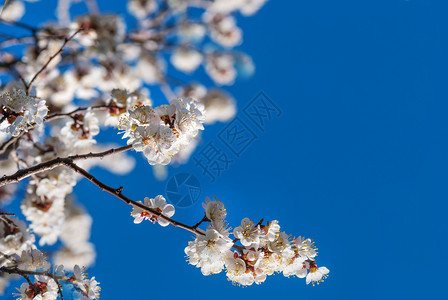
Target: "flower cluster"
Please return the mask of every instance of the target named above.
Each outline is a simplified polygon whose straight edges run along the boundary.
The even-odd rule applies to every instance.
[[[63,110],[65,106],[73,104],[77,99],[92,100],[110,92],[115,88],[144,91],[147,85],[164,85],[169,92],[164,94],[169,102],[180,91],[192,83],[171,79],[169,63],[180,72],[191,74],[202,65],[214,82],[219,85],[232,85],[239,74],[243,77],[251,74],[254,69],[252,60],[246,54],[231,49],[242,43],[242,31],[237,25],[237,14],[248,16],[252,15],[262,7],[267,0],[204,0],[194,1],[128,0],[127,7],[129,13],[137,19],[134,27],[127,26],[123,17],[113,14],[104,14],[92,13],[71,18],[71,10],[76,1],[60,1],[57,11],[59,22],[48,22],[45,26],[35,29],[36,45],[31,44],[26,46],[23,56],[24,65],[18,65],[19,72],[28,81],[41,71],[34,84],[36,95],[47,100],[47,104],[55,110]],[[11,11],[7,15],[17,19],[23,15],[25,7],[20,0],[9,1],[5,8]],[[74,34],[73,38],[65,44],[66,52],[55,56],[44,69],[40,70],[62,46],[64,38]],[[19,8],[17,13],[13,13],[13,7]],[[193,9],[199,12],[194,14],[188,12]]]
[[[27,283],[23,283],[18,291],[21,293],[16,296],[19,296],[18,300],[32,300],[36,299],[49,300],[57,299],[58,293],[58,286],[56,282],[50,277],[39,275],[34,276],[34,283],[31,284]]]
[[[166,199],[163,196],[159,195],[152,199],[145,197],[143,205],[149,208],[154,210],[164,216],[170,218],[174,215],[175,209],[173,205],[166,203]],[[144,219],[149,220],[154,223],[158,222],[163,227],[170,225],[167,221],[152,213],[137,206],[134,206],[131,215],[134,219],[134,223],[137,224],[141,223]]]
[[[23,251],[21,255],[15,260],[13,264],[17,266],[18,269],[28,271],[47,271],[51,268],[51,264],[47,261],[48,257],[38,249],[31,249],[33,250]]]
[[[204,205],[205,211],[204,220],[210,223],[203,234],[199,234],[194,241],[190,241],[185,249],[189,263],[199,268],[204,275],[220,273],[225,267],[228,279],[237,284],[245,286],[264,282],[267,276],[279,272],[283,272],[284,276],[296,276],[300,278],[306,278],[306,283],[320,283],[328,276],[329,270],[324,267],[317,267],[315,259],[317,253],[312,240],[299,237],[292,240],[289,235],[281,231],[277,220],[271,221],[264,225],[262,221],[256,224],[248,218],[244,218],[239,226],[233,230],[234,239],[232,240],[225,220],[226,212],[223,203],[218,200],[211,201],[207,198]],[[243,245],[236,245],[237,241]]]
[[[55,266],[52,272],[48,271],[39,275],[34,275],[34,282],[30,282],[22,283],[21,287],[17,290],[21,293],[16,294],[18,300],[54,300],[58,298],[58,295],[63,293],[67,296],[71,296],[71,299],[89,300],[98,299],[101,290],[99,284],[95,279],[95,276],[89,279],[77,264],[72,274],[68,273],[64,270],[64,266],[60,265],[59,266]],[[63,285],[65,289],[61,289]]]
[[[201,99],[201,103],[205,104],[204,105],[205,115],[204,124],[212,124],[218,121],[225,122],[231,120],[236,114],[236,105],[235,101],[231,96],[224,92],[218,89],[211,89],[207,90],[203,85],[197,84],[192,84],[194,85],[184,86],[179,93],[181,97],[190,97],[196,99]]]
[[[70,119],[65,125],[60,132],[67,140],[71,141],[75,141],[72,149],[77,150],[83,150],[87,148],[96,143],[96,141],[94,138],[100,131],[98,123],[99,122],[96,116],[93,112],[89,110],[83,114],[77,114]]]
[[[14,218],[10,218],[2,217],[0,220],[0,252],[4,255],[10,256],[19,255],[23,252],[35,249],[34,242],[35,244],[35,237],[26,226],[24,222]],[[9,260],[4,258],[5,257],[0,257],[0,266],[7,265],[9,262]]]
[[[85,273],[81,269],[77,264],[74,268],[74,274],[70,277],[68,281],[74,284],[75,289],[74,290],[75,298],[86,299],[99,299],[100,289],[99,282],[95,281],[95,276],[89,279]]]
[[[46,254],[42,252],[34,246],[35,239],[33,234],[25,227],[25,223],[0,213],[0,292],[3,293],[3,289],[8,283],[8,279],[15,274],[24,276],[28,282],[23,283],[18,290],[17,299],[42,300],[44,299],[51,300],[57,299],[64,292],[65,296],[73,296],[69,299],[81,299],[85,300],[98,298],[100,289],[95,277],[89,279],[81,270],[78,265],[74,265],[71,269],[73,273],[66,272],[63,265],[56,265],[52,270],[51,265]],[[34,275],[34,282],[31,282],[30,275]]]
[[[65,203],[65,220],[61,227],[59,237],[64,247],[56,252],[53,259],[54,263],[58,265],[64,265],[68,269],[73,269],[75,265],[81,265],[85,267],[91,266],[95,260],[96,254],[94,245],[89,241],[92,223],[92,217],[72,199],[70,197]]]
[[[188,146],[191,141],[198,135],[198,131],[203,129],[204,114],[203,105],[190,98],[179,98],[174,100],[168,105],[164,105],[154,108],[147,105],[135,106],[122,116],[120,122],[120,126],[125,132],[124,137],[129,137],[128,144],[132,144],[134,150],[143,153],[148,161],[151,165],[160,164],[165,165],[170,163],[172,157],[177,154],[180,150]]]
[[[27,220],[31,222],[30,228],[41,237],[39,243],[41,246],[46,244],[53,245],[57,240],[61,230],[61,226],[64,221],[64,204],[66,195],[72,192],[72,187],[76,184],[76,180],[72,171],[64,170],[55,170],[48,173],[47,177],[37,182],[32,181],[28,187],[27,195],[22,204],[21,209]]]
[[[20,135],[22,132],[27,131],[29,127],[35,124],[42,124],[43,120],[47,114],[48,110],[45,100],[41,100],[37,98],[29,96],[22,89],[16,89],[11,92],[6,91],[0,94],[0,131],[16,136]]]

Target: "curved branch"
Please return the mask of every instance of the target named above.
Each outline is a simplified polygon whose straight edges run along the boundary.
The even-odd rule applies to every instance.
[[[78,160],[84,160],[92,158],[102,158],[109,155],[126,151],[132,148],[132,145],[128,145],[121,147],[117,148],[113,148],[106,151],[95,153],[91,152],[87,154],[78,155],[74,155],[63,158],[58,158],[24,169],[18,170],[17,172],[11,175],[7,176],[3,176],[0,180],[0,187],[7,184],[12,183],[18,182],[30,176],[49,170],[51,170],[59,166],[69,165]]]
[[[96,178],[85,170],[78,166],[72,161],[64,161],[64,165],[86,178],[97,186],[103,191],[105,191],[113,195],[121,200],[127,204],[131,205],[136,206],[153,215],[157,217],[166,221],[175,227],[178,227],[193,233],[197,235],[203,235],[204,233],[197,229],[197,226],[190,226],[177,221],[165,216],[160,212],[148,207],[140,202],[135,201],[127,197],[122,194],[123,186],[116,189],[109,186],[105,184]]]
[[[59,280],[68,281],[71,279],[65,276],[61,276],[55,275],[48,271],[37,271],[23,270],[19,269],[16,267],[0,267],[0,271],[10,274],[15,274],[20,275],[26,279],[29,285],[33,285],[32,284],[28,276],[31,275],[35,275],[46,276],[52,278],[56,283],[58,287],[58,292],[61,297],[61,299],[65,299],[62,293],[62,286]]]

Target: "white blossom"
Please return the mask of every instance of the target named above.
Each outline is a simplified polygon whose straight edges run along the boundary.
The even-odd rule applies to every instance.
[[[179,37],[182,41],[186,42],[199,43],[204,37],[206,33],[206,28],[204,25],[195,23],[183,23],[179,25],[178,33]]]
[[[49,262],[47,260],[47,256],[37,249],[30,249],[32,250],[22,251],[22,252],[19,258],[16,263],[17,267],[22,270],[33,271],[45,271],[49,270],[51,266]]]
[[[11,0],[4,3],[4,7],[2,9],[2,18],[4,18],[11,21],[16,21],[21,19],[25,12],[25,6],[23,2],[19,0]]]
[[[246,265],[245,261],[240,258],[236,258],[232,256],[231,256],[226,259],[225,263],[227,271],[227,275],[228,279],[235,283],[240,285],[247,286],[253,284],[255,281],[253,274],[249,273],[246,272]]]
[[[226,54],[209,54],[206,59],[206,70],[209,75],[217,84],[222,85],[229,85],[233,84],[237,74],[234,64],[234,59],[232,55]]]
[[[185,72],[190,73],[197,69],[200,64],[202,63],[203,57],[198,51],[184,47],[180,47],[172,54],[171,58],[171,62],[175,68],[181,71]]]
[[[309,259],[313,259],[317,254],[313,241],[310,239],[304,239],[304,238],[299,236],[299,237],[294,240],[294,245],[296,246],[298,254]]]
[[[82,290],[83,294],[87,296],[89,300],[90,299],[98,299],[100,294],[100,289],[101,291],[99,284],[95,279],[95,277],[90,278],[92,279],[85,279],[82,283],[78,283],[79,288]]]
[[[236,22],[234,17],[227,15],[227,16],[208,14],[204,15],[205,22],[208,22],[210,27],[210,37],[217,43],[225,47],[231,48],[241,44],[242,40],[242,30],[236,26]]]
[[[65,126],[61,129],[61,133],[64,137],[66,139],[74,142],[73,147],[75,151],[89,150],[91,146],[96,143],[95,137],[100,131],[98,119],[93,111],[88,111],[83,114],[75,115],[71,121],[67,122]]]
[[[24,251],[26,251],[34,249],[35,238],[33,234],[27,229],[26,224],[22,221],[21,221],[14,218],[10,219],[11,222],[0,221],[0,253],[2,253],[11,256],[16,255],[20,255]]]
[[[95,276],[89,279],[86,275],[77,264],[74,267],[74,273],[72,277],[73,279],[74,284],[76,284],[77,288],[79,288],[81,293],[82,299],[98,299],[99,297],[101,288],[100,288],[99,284],[100,283],[95,280]]]
[[[232,119],[236,114],[236,104],[233,98],[221,91],[216,89],[210,89],[204,97],[198,100],[204,104],[205,112],[205,118],[204,123],[208,124],[212,124],[218,121],[222,122],[226,122]]]
[[[209,10],[213,12],[223,14],[223,15],[231,13],[234,11],[239,9],[243,3],[244,0],[214,0],[211,5],[210,4]]]
[[[20,298],[17,300],[53,300],[57,299],[58,295],[58,286],[56,282],[50,277],[41,275],[38,275],[34,277],[35,280],[32,287],[27,283],[22,284],[19,290],[20,294]]]
[[[91,243],[83,243],[74,248],[62,248],[56,252],[53,258],[53,262],[56,264],[62,264],[68,268],[66,269],[71,269],[77,264],[87,267],[89,267],[94,264],[96,257],[95,246]]]
[[[315,282],[319,283],[323,281],[328,275],[329,271],[326,267],[320,267],[318,268],[313,262],[309,268],[309,272],[307,276],[306,277],[306,283],[308,284],[312,282],[314,283]]]
[[[270,242],[272,242],[279,237],[280,227],[277,220],[272,220],[267,227],[266,235],[266,239]]]
[[[33,184],[29,186],[26,198],[22,201],[21,209],[27,220],[31,222],[30,228],[41,237],[39,245],[54,244],[57,240],[61,231],[61,227],[65,217],[64,210],[65,196],[72,192],[72,187],[77,183],[73,172],[63,169],[61,170],[55,169],[48,173],[47,178],[40,181],[36,188]]]
[[[36,124],[42,124],[43,120],[48,113],[48,109],[45,105],[45,100],[41,100],[37,98],[29,96],[21,89],[17,89],[12,92],[5,92],[0,95],[0,131],[16,136],[20,135],[24,131],[26,132],[31,125]]]
[[[241,225],[235,228],[233,232],[234,236],[239,239],[243,245],[244,246],[249,247],[253,246],[257,249],[260,242],[260,230],[259,225],[255,226],[254,222],[247,218],[244,218],[241,223]]]
[[[221,201],[217,199],[213,201],[211,201],[209,197],[206,197],[205,201],[202,205],[205,210],[205,214],[208,220],[213,221],[221,220],[221,221],[225,220],[227,213],[224,205]]]
[[[157,1],[153,0],[128,0],[127,7],[128,11],[138,19],[142,19],[146,17],[151,13],[155,11],[158,7]]]
[[[199,235],[194,241],[190,242],[188,246],[185,250],[185,252],[189,258],[189,263],[201,268],[202,275],[206,275],[215,274],[221,272],[224,267],[225,259],[232,254],[230,250],[233,244],[232,240],[224,236],[214,229],[209,227],[204,235]]]
[[[140,106],[130,111],[126,122],[122,122],[122,126],[126,131],[125,135],[132,135],[127,144],[132,144],[135,150],[143,153],[151,165],[158,164],[166,165],[171,162],[171,158],[190,143],[197,135],[199,130],[203,130],[203,106],[189,98],[181,99],[173,100],[170,105],[163,105],[153,109],[147,106]],[[133,132],[133,126],[137,126]]]
[[[249,16],[254,14],[269,0],[246,0],[242,1],[244,2],[240,8],[241,13],[244,15]]]
[[[173,205],[166,203],[166,199],[163,196],[159,195],[154,198],[150,198],[146,197],[144,199],[144,205],[158,212],[162,215],[166,217],[170,218],[174,215],[175,209]],[[154,223],[157,222],[162,226],[168,226],[169,222],[139,207],[134,206],[131,215],[135,218],[133,223],[139,224],[145,219],[149,220]]]

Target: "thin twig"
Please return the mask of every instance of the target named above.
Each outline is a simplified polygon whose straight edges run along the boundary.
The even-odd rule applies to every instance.
[[[31,287],[33,284],[30,279],[28,275],[24,274],[21,275],[26,279],[26,280]]]
[[[64,47],[66,46],[68,42],[72,40],[75,36],[77,34],[81,31],[85,29],[83,28],[79,28],[78,30],[73,33],[70,37],[64,39],[64,41],[62,45],[58,51],[50,57],[46,63],[42,67],[34,76],[28,84],[27,83],[26,90],[27,94],[29,94],[32,86],[34,82],[41,73],[45,70],[52,60],[58,56],[61,52],[63,52]]]
[[[59,280],[60,279],[54,279],[58,286],[58,291],[61,297],[61,300],[65,299],[64,298],[62,291],[62,286]]]
[[[195,228],[195,229],[204,222],[207,221],[209,221],[206,215],[204,215],[204,216],[198,223],[191,227],[194,228]]]
[[[77,113],[88,110],[94,111],[105,110],[109,108],[109,106],[107,105],[100,105],[96,106],[86,107],[81,107],[74,110],[70,112],[66,113],[56,113],[49,116],[45,119],[44,118],[44,122],[52,121],[53,120],[62,118],[66,117],[70,117],[76,114]]]

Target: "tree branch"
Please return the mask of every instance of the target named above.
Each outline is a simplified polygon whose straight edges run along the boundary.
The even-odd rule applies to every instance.
[[[69,278],[65,276],[61,276],[55,275],[49,272],[43,271],[35,271],[18,269],[17,267],[0,267],[0,271],[10,274],[17,274],[23,276],[34,275],[41,275],[49,277],[55,280],[55,281],[60,280],[68,280]]]
[[[204,222],[209,221],[206,215],[204,215],[204,216],[198,223],[191,227],[194,228],[195,228],[195,229],[199,227],[199,225],[200,225]]]
[[[175,227],[181,228],[197,235],[202,235],[204,234],[194,226],[189,226],[165,216],[160,212],[148,207],[141,203],[133,200],[127,197],[122,194],[123,187],[113,188],[105,184],[96,178],[85,170],[78,166],[72,161],[68,161],[64,163],[64,165],[86,178],[97,186],[103,191],[105,191],[113,195],[121,200],[127,204],[131,205],[136,206],[153,215],[157,217],[166,221]]]
[[[59,166],[63,166],[64,165],[68,166],[75,161],[80,160],[84,160],[92,158],[101,158],[117,153],[123,152],[128,150],[132,148],[132,145],[129,145],[117,148],[113,148],[106,151],[95,153],[91,152],[87,154],[78,155],[74,155],[63,158],[57,158],[34,166],[24,169],[19,170],[15,173],[11,175],[7,176],[3,176],[0,180],[0,187],[7,184],[11,183],[18,182],[30,176],[49,170],[51,170]]]

